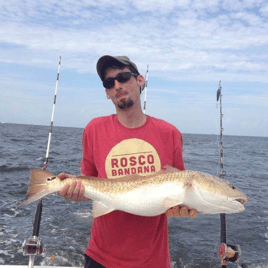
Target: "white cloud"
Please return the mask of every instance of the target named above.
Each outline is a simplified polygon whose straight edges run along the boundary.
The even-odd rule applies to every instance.
[[[238,12],[233,14],[230,16],[234,19],[238,19],[247,23],[254,26],[261,26],[265,23],[264,22],[261,17],[258,16],[254,14],[246,12]]]
[[[19,62],[23,64],[50,64],[55,54],[64,56],[68,68],[72,68],[78,71],[86,71],[95,70],[95,68],[83,67],[102,54],[123,54],[135,57],[137,62],[143,65],[152,64],[155,71],[171,72],[185,70],[191,70],[192,75],[199,72],[204,74],[203,69],[214,72],[246,72],[251,71],[252,80],[258,72],[267,71],[267,56],[266,51],[262,54],[260,48],[268,45],[268,37],[266,33],[266,28],[246,27],[237,21],[230,26],[221,25],[221,21],[217,22],[217,18],[205,20],[198,18],[194,18],[192,13],[189,17],[173,18],[171,25],[165,17],[161,22],[152,17],[145,22],[137,17],[137,24],[127,22],[109,26],[100,26],[94,30],[90,29],[61,28],[53,29],[48,26],[31,25],[11,23],[3,26],[0,30],[0,42],[12,45],[2,48],[1,58],[2,62]],[[235,18],[244,17],[240,12]],[[246,49],[252,50],[248,53]]]
[[[264,16],[268,16],[268,4],[266,4],[262,6],[259,10],[260,13]]]
[[[171,81],[196,81],[201,82],[216,81],[257,82],[268,83],[268,56],[267,52],[268,42],[268,25],[267,21],[268,5],[264,0],[209,0],[205,1],[197,0],[112,0],[71,0],[65,1],[49,0],[45,1],[37,0],[10,0],[0,2],[0,66],[14,66],[18,69],[25,66],[34,67],[39,70],[56,68],[58,57],[62,55],[62,70],[69,70],[79,73],[96,73],[95,66],[98,57],[105,54],[116,55],[127,55],[137,63],[141,73],[145,73],[146,65],[150,64],[150,78]],[[260,97],[243,94],[237,101],[241,105],[254,100],[254,105],[260,104],[265,108],[263,100],[267,100],[267,95]],[[10,75],[5,84],[19,88],[19,84],[13,81]],[[194,97],[188,92],[188,97],[183,99],[186,103]],[[103,109],[94,106],[99,112]],[[169,89],[171,96],[174,89]],[[22,82],[21,89],[26,86]]]

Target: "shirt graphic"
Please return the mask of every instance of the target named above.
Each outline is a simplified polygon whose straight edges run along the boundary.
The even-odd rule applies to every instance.
[[[114,146],[111,150],[107,156],[105,163],[105,170],[108,178],[113,179],[124,176],[133,174],[144,175],[150,175],[158,171],[160,171],[161,167],[160,158],[157,152],[153,146],[149,143],[143,140],[135,138],[131,138],[122,141]]]

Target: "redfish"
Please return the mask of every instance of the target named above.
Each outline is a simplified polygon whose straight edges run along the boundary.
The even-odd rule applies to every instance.
[[[118,210],[142,216],[155,216],[166,212],[169,208],[181,205],[186,205],[191,209],[195,209],[200,213],[210,214],[225,213],[236,213],[244,211],[244,205],[248,202],[248,197],[240,190],[228,182],[209,174],[197,171],[182,171],[166,165],[166,169],[160,171],[152,175],[147,176],[131,175],[115,179],[102,179],[94,177],[85,176],[81,176],[74,178],[67,178],[63,180],[48,172],[38,169],[31,170],[28,192],[27,191],[28,199],[22,202],[22,205],[27,205],[51,193],[60,191],[66,184],[70,184],[75,180],[80,180],[85,188],[84,196],[93,200],[93,217],[98,217],[104,215],[113,211]]]

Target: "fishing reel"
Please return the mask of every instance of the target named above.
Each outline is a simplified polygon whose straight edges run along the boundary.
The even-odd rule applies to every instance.
[[[44,249],[42,244],[41,239],[35,236],[31,237],[33,238],[25,239],[22,246],[23,250],[23,255],[26,256],[34,256],[41,255],[43,253],[43,249]]]
[[[238,263],[240,259],[241,255],[241,249],[239,245],[234,246],[232,245],[228,245],[224,243],[221,243],[218,249],[218,255],[221,260],[222,264],[225,265],[227,264],[227,261],[235,263]]]

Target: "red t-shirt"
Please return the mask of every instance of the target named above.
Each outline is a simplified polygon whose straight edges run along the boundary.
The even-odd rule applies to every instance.
[[[131,174],[149,175],[158,171],[166,165],[172,166],[181,170],[185,170],[182,153],[182,135],[174,126],[162,120],[147,116],[147,121],[143,126],[136,128],[126,128],[119,122],[116,115],[113,115],[94,119],[85,127],[83,135],[83,157],[81,163],[81,173],[86,175],[112,179]],[[92,226],[91,235],[88,246],[84,253],[107,268],[171,268],[168,241],[168,232],[167,217],[165,213],[154,217],[147,217],[139,216],[119,211],[114,211],[108,214],[95,218]]]

